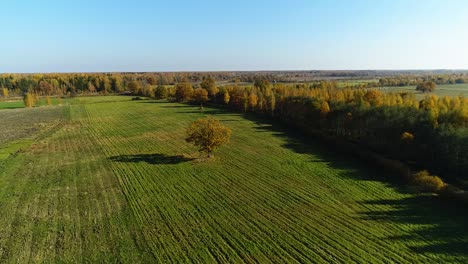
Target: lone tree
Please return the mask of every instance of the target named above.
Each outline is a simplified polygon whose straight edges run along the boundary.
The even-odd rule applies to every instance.
[[[219,120],[211,117],[199,119],[192,123],[187,129],[187,137],[185,142],[192,143],[199,148],[199,152],[206,153],[208,157],[212,157],[212,152],[219,147],[229,142],[230,137],[232,133],[231,129],[221,124]]]
[[[428,82],[423,82],[418,84],[416,88],[417,91],[422,91],[423,93],[428,92],[433,92],[435,90],[436,86],[436,84],[432,81],[426,81]]]

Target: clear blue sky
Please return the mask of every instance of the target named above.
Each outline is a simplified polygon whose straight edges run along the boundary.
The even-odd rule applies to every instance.
[[[431,1],[421,0],[355,1],[351,0],[321,1],[306,0],[260,1],[251,0],[223,1],[174,1],[140,0],[124,1],[92,0],[69,1],[49,0],[35,1],[15,0],[0,0],[0,72],[152,71],[272,70],[341,69],[413,69],[468,68],[468,1],[460,0]]]

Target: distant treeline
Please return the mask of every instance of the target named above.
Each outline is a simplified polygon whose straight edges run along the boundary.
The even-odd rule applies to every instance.
[[[204,75],[203,73],[68,73],[70,74],[61,73],[59,74],[0,74],[0,88],[5,88],[9,90],[11,95],[22,95],[26,93],[33,93],[41,96],[56,95],[66,95],[87,94],[100,93],[104,94],[109,93],[120,93],[126,91],[136,92],[130,89],[144,89],[156,85],[167,85],[186,80],[194,82],[201,80]],[[227,80],[232,79],[231,73],[220,73],[215,74],[216,80]]]
[[[430,74],[417,71],[403,74],[397,71],[278,71],[276,72],[185,72],[141,73],[68,73],[46,74],[0,74],[0,87],[8,90],[11,96],[15,95],[20,96],[28,92],[42,96],[53,95],[69,95],[103,93],[120,93],[126,91],[135,92],[135,90],[148,90],[157,85],[173,85],[184,80],[194,83],[200,83],[205,76],[211,76],[216,82],[225,84],[246,83],[252,83],[259,79],[265,80],[271,83],[304,83],[317,85],[323,80],[351,80],[363,78],[370,81],[365,81],[353,86],[363,88],[383,86],[397,86],[416,85],[423,82],[433,81],[437,84],[445,84],[468,83],[468,74],[463,72],[454,74]]]
[[[431,81],[438,85],[461,84],[468,83],[468,75],[464,74],[448,74],[444,75],[439,75],[417,76],[412,75],[406,76],[396,76],[383,78],[379,79],[378,86],[404,86],[417,85],[421,83]]]
[[[257,79],[253,86],[226,85],[218,87],[213,78],[206,78],[194,88],[190,82],[182,82],[171,88],[157,86],[153,94],[158,98],[164,98],[201,104],[210,101],[217,104],[224,104],[234,111],[245,112],[253,112],[264,115],[269,115],[304,131],[320,132],[326,135],[344,139],[393,159],[400,160],[419,168],[427,168],[442,175],[468,179],[468,97],[447,97],[439,98],[434,95],[427,95],[423,100],[417,100],[413,94],[403,93],[385,93],[373,89],[337,88],[335,82],[322,82],[312,85],[291,85],[279,83],[273,84],[265,79]]]

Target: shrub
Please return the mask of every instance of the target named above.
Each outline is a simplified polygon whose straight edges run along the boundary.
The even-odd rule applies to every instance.
[[[414,136],[413,134],[408,132],[403,132],[405,133],[402,133],[401,137],[401,141],[409,144],[410,143],[414,141]]]
[[[422,189],[423,191],[434,192],[436,193],[441,191],[445,188],[446,184],[444,183],[440,177],[431,175],[425,170],[417,173],[413,175],[413,184],[414,184]]]

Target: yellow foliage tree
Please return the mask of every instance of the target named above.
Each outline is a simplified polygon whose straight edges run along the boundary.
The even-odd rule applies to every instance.
[[[226,90],[224,93],[224,98],[223,96],[224,102],[226,105],[229,104],[230,100],[230,96],[228,91]]]
[[[384,95],[383,93],[377,90],[370,90],[366,92],[364,96],[364,99],[372,105],[374,106],[378,106],[382,104]]]
[[[255,109],[258,103],[258,96],[255,94],[257,93],[251,92],[248,99],[249,100],[248,104],[249,102],[249,106],[252,110],[256,110]]]
[[[431,175],[427,172],[429,171],[424,170],[417,173],[413,175],[413,179],[412,182],[424,191],[430,192],[434,192],[436,193],[442,190],[446,187],[446,185],[440,177]]]
[[[331,110],[329,105],[327,101],[323,101],[320,108],[320,113],[321,117],[326,117],[327,115],[330,111]]]
[[[201,108],[202,106],[203,108],[203,103],[207,102],[209,98],[208,97],[208,92],[206,89],[202,88],[197,88],[196,90],[195,88],[193,95],[193,99],[195,103],[199,103]]]
[[[409,143],[413,142],[414,138],[414,135],[411,133],[407,132],[403,132],[401,136],[401,141],[409,144]]]
[[[29,108],[34,107],[36,102],[35,97],[35,96],[30,93],[26,93],[23,98],[24,103],[27,108]]]
[[[9,90],[8,89],[3,87],[1,90],[2,94],[2,96],[6,98],[6,96],[7,98],[9,94]]]
[[[192,143],[199,148],[199,152],[205,153],[210,157],[212,156],[212,152],[219,147],[228,143],[232,132],[230,128],[226,127],[219,122],[221,121],[211,117],[199,119],[192,123],[187,129],[187,135],[186,142]]]

